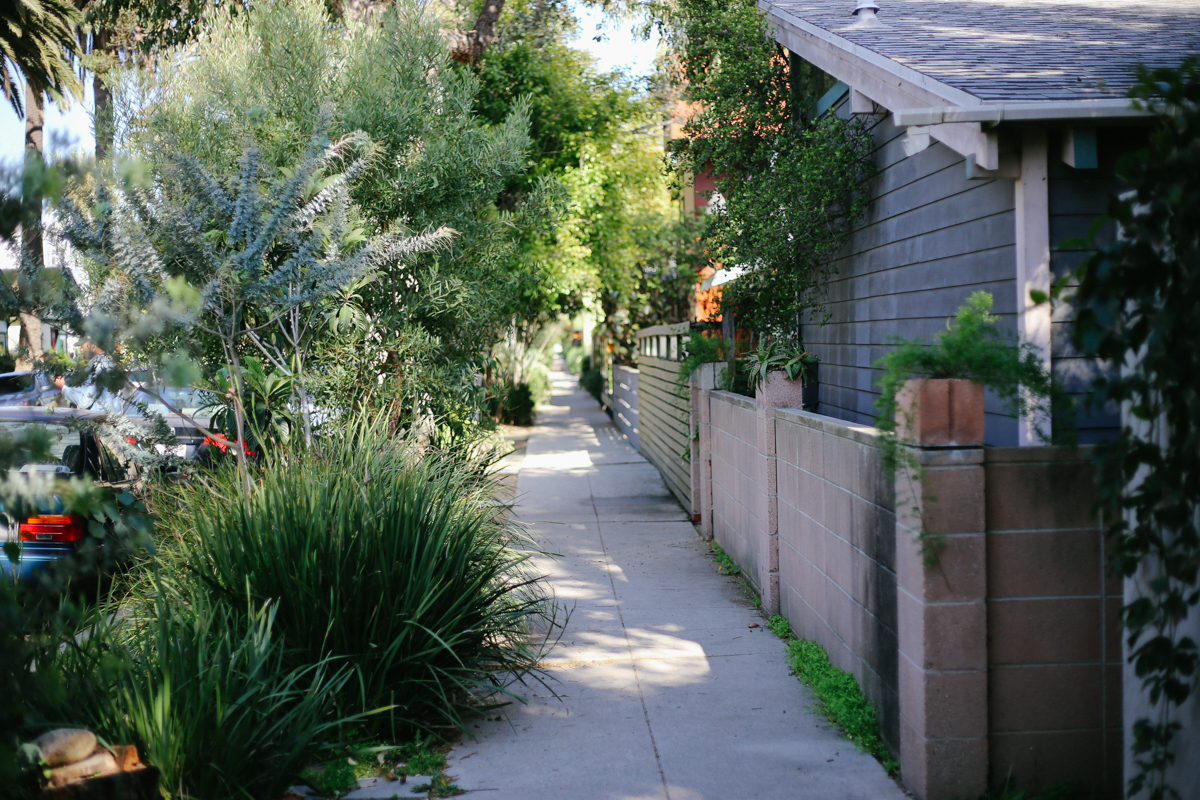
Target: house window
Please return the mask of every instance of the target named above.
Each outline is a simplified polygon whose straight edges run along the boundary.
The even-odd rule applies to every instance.
[[[850,88],[795,53],[789,53],[789,70],[792,77],[791,88],[791,99],[794,115],[799,114],[805,122],[815,119],[825,113],[836,104]]]

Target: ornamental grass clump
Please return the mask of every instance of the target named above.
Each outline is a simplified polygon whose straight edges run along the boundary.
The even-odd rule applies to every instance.
[[[44,709],[48,717],[83,725],[109,743],[133,743],[145,762],[160,768],[160,788],[172,798],[278,798],[284,796],[303,768],[320,755],[324,739],[332,737],[339,726],[358,720],[337,717],[335,700],[353,674],[346,664],[327,656],[308,663],[290,663],[277,622],[277,603],[217,602],[205,592],[158,581],[154,597],[127,605],[121,614],[97,613],[93,624],[59,650],[48,654],[36,666],[63,674],[67,691],[60,708]]]
[[[180,556],[211,595],[235,608],[250,598],[276,607],[275,627],[287,643],[289,664],[314,664],[334,657],[352,673],[337,702],[341,716],[375,711],[372,726],[395,737],[414,728],[460,725],[479,692],[502,691],[538,665],[547,633],[555,628],[554,608],[528,561],[531,550],[492,498],[491,485],[477,469],[420,449],[410,440],[389,435],[386,423],[353,423],[342,437],[318,441],[313,450],[271,454],[248,496],[240,491],[230,471],[185,488],[164,524],[189,527]]]

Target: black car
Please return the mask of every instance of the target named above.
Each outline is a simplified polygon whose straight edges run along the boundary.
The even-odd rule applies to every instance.
[[[0,406],[0,432],[15,434],[34,425],[41,426],[50,439],[49,457],[42,463],[24,463],[15,471],[27,475],[37,473],[50,477],[52,486],[75,477],[90,477],[95,483],[118,490],[132,485],[137,478],[136,470],[120,461],[87,424],[101,422],[103,415],[76,409],[23,406]],[[5,579],[31,580],[55,561],[69,556],[89,540],[92,522],[65,512],[61,497],[52,488],[45,496],[37,498],[38,514],[17,520],[0,505],[0,540],[18,545],[19,557],[15,564],[0,553],[0,571]]]

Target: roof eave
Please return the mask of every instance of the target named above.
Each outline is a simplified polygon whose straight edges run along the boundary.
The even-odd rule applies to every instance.
[[[758,7],[766,14],[775,40],[829,74],[853,87],[887,108],[931,107],[944,106],[969,107],[982,105],[983,101],[974,95],[946,84],[801,18],[783,9],[773,6],[770,0],[758,0]]]
[[[1153,112],[1126,99],[1108,99],[1098,100],[1083,99],[1067,101],[1002,103],[962,107],[956,106],[898,109],[893,112],[893,123],[899,127],[922,126],[957,123],[982,123],[992,125],[1008,122],[1066,122],[1137,118],[1152,116]]]

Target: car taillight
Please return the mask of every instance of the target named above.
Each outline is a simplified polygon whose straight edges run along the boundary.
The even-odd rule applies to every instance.
[[[74,515],[37,515],[29,518],[19,525],[20,539],[27,542],[73,542],[82,541],[84,537],[84,520]]]

